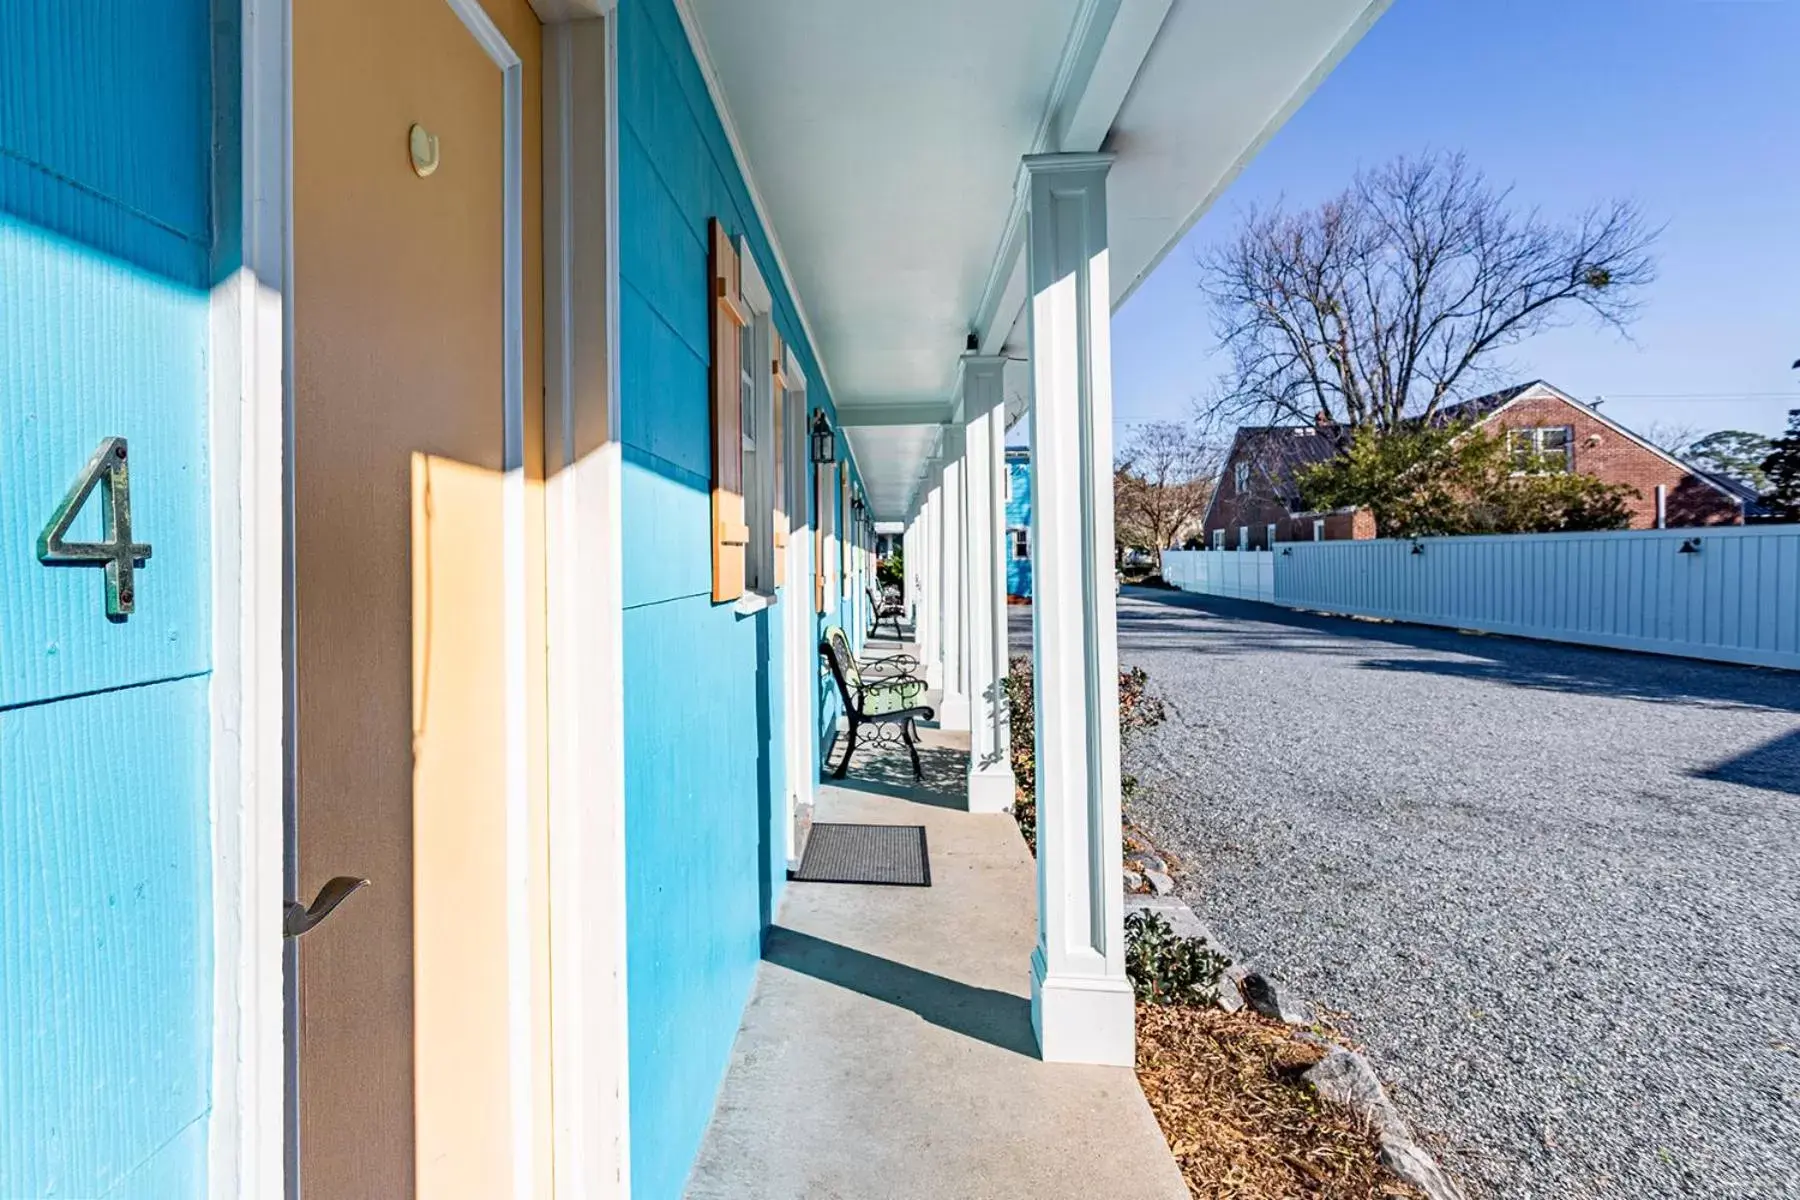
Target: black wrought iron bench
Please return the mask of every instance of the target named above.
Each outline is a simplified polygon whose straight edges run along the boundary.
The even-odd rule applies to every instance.
[[[872,635],[878,632],[881,622],[885,619],[892,624],[896,638],[903,637],[899,619],[906,614],[905,606],[897,599],[889,599],[885,593],[879,593],[871,587],[867,592],[870,604],[871,620],[869,632]]]
[[[889,743],[895,731],[910,755],[915,778],[922,778],[922,768],[917,749],[917,732],[914,722],[920,718],[929,720],[936,716],[932,708],[922,703],[927,687],[925,680],[900,670],[897,663],[904,662],[916,668],[916,661],[909,656],[895,656],[870,664],[893,673],[865,676],[841,627],[829,627],[819,646],[839,691],[848,722],[847,745],[833,778],[844,779],[861,731],[867,725],[876,743]]]

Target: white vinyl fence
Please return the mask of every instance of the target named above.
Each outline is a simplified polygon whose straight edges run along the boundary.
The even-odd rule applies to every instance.
[[[1261,552],[1207,551],[1164,552],[1164,578],[1184,590],[1328,612],[1800,670],[1800,525],[1397,540],[1296,542]]]
[[[1267,551],[1168,551],[1162,553],[1162,573],[1165,581],[1184,590],[1204,594],[1270,602],[1274,602],[1275,553]]]

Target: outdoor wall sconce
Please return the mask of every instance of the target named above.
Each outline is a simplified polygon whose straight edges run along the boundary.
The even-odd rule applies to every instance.
[[[835,460],[835,436],[822,409],[816,410],[810,437],[812,463],[819,465],[832,464]]]
[[[1678,553],[1683,554],[1696,554],[1700,553],[1700,538],[1696,537],[1691,537],[1684,540],[1679,549]]]
[[[1421,555],[1425,552],[1422,543],[1415,541],[1412,545],[1411,554],[1416,555]]]
[[[1281,552],[1282,556],[1292,556],[1293,552],[1292,547],[1284,548]]]

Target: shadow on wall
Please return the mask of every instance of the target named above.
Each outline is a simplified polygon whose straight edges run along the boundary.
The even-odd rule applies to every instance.
[[[777,925],[769,930],[763,953],[764,961],[907,1010],[937,1026],[1030,1058],[1038,1055],[1028,999],[1020,996],[970,985]]]
[[[1360,669],[1433,674],[1542,690],[1660,702],[1800,712],[1800,674],[1772,669],[1366,620],[1297,611],[1273,605],[1183,593],[1140,593],[1137,598],[1158,606],[1121,608],[1119,618],[1120,650],[1183,650],[1212,655],[1248,654],[1267,651],[1355,658]],[[1420,652],[1388,658],[1373,657],[1356,643],[1374,643]],[[1193,615],[1171,619],[1170,608],[1186,610]]]
[[[1800,796],[1800,728],[1787,734],[1779,736],[1762,745],[1719,763],[1703,771],[1692,772],[1693,777],[1733,783]]]

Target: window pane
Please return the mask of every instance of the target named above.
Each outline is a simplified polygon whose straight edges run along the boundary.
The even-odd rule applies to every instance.
[[[755,361],[753,327],[747,324],[740,330],[740,417],[744,446],[753,448],[756,440],[755,407],[755,395],[753,365]]]
[[[1512,430],[1507,433],[1508,447],[1516,470],[1528,470],[1533,466],[1535,455],[1535,430]]]

